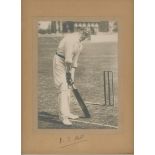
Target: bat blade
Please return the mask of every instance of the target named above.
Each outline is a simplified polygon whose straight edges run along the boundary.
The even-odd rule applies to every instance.
[[[80,94],[78,90],[79,89],[73,88],[73,91],[74,95],[76,98],[84,114],[86,118],[90,118],[91,117],[89,112]]]

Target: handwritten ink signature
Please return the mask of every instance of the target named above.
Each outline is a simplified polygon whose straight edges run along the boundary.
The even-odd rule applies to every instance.
[[[73,145],[80,143],[88,141],[86,140],[84,135],[77,135],[75,136],[60,137],[59,140],[60,148],[63,148]]]

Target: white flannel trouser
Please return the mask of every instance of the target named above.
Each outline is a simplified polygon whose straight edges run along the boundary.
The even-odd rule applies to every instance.
[[[62,118],[68,117],[70,114],[70,89],[67,83],[66,78],[66,72],[65,63],[64,59],[60,57],[57,55],[55,55],[53,59],[53,75],[54,81],[58,94],[58,99],[59,113],[59,117]]]

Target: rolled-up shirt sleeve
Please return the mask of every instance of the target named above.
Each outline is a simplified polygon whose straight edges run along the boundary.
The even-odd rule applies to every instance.
[[[74,68],[78,67],[78,59],[81,52],[83,48],[83,46],[81,45],[76,53],[73,58],[72,67],[76,67]]]
[[[72,61],[73,55],[73,49],[74,45],[72,41],[70,40],[66,40],[65,43],[65,62],[68,63],[72,63],[73,59]]]

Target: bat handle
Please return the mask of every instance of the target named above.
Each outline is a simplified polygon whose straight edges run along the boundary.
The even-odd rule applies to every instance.
[[[71,87],[72,85],[72,89],[76,89],[75,84],[74,86],[74,82],[71,78],[70,85]]]

